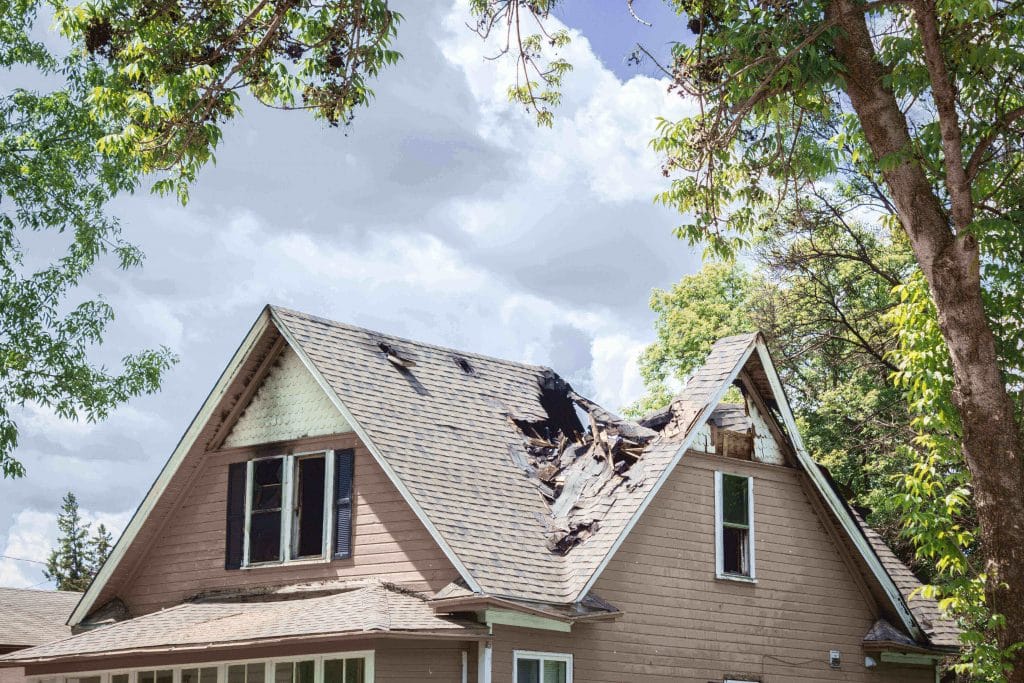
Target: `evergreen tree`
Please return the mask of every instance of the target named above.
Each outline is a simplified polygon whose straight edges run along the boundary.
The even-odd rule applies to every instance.
[[[77,498],[72,492],[68,492],[63,499],[57,523],[59,534],[56,548],[51,551],[44,574],[47,579],[55,582],[58,590],[83,591],[88,587],[93,575],[92,544],[89,538],[89,524],[82,521]],[[104,527],[102,532],[109,536]]]
[[[96,575],[102,567],[113,547],[113,539],[112,535],[103,523],[100,523],[97,528],[89,543],[90,579]]]

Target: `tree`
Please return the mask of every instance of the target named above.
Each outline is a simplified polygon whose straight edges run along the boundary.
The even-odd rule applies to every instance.
[[[672,0],[672,5],[688,18],[692,36],[681,37],[665,70],[675,90],[696,101],[698,114],[679,121],[662,121],[653,144],[664,156],[670,187],[659,198],[688,217],[678,234],[720,256],[732,256],[772,229],[779,213],[831,187],[862,189],[860,210],[901,228],[920,274],[901,285],[905,304],[893,319],[900,325],[897,379],[910,400],[921,446],[932,449],[949,439],[930,434],[934,422],[957,443],[970,476],[949,492],[956,498],[970,497],[976,509],[983,562],[976,568],[984,583],[982,595],[1003,661],[986,668],[988,675],[1018,683],[1024,680],[1024,551],[1019,539],[1024,525],[1024,441],[1021,425],[1024,308],[1020,285],[1024,253],[1021,230],[1024,112],[1024,15],[1017,0],[791,0],[783,3],[740,0]],[[973,539],[947,514],[955,543],[934,543],[933,533],[913,533],[923,553],[942,553],[939,563],[956,576],[968,575],[978,556],[967,553]],[[542,23],[553,3],[479,2],[478,12],[518,23],[521,5]],[[923,504],[942,491],[917,476],[907,495]],[[541,57],[533,41],[517,42],[526,62],[539,65]],[[950,460],[936,451],[918,475]]]
[[[44,574],[47,579],[55,582],[58,590],[84,591],[91,581],[93,564],[89,536],[89,524],[83,522],[79,510],[79,505],[75,495],[70,492],[64,496],[58,519],[58,536],[57,547],[51,551]]]
[[[239,91],[246,90],[268,106],[308,109],[335,125],[350,121],[354,110],[372,98],[366,81],[399,56],[388,48],[400,17],[382,0],[293,1],[152,3],[145,0],[98,0],[74,4],[59,0],[15,0],[0,4],[0,66],[12,78],[26,82],[0,97],[0,470],[6,478],[22,476],[26,469],[13,455],[19,438],[15,411],[29,403],[44,407],[67,419],[103,420],[116,406],[135,396],[156,391],[175,358],[166,347],[125,356],[119,369],[111,370],[90,360],[115,312],[100,298],[78,302],[75,291],[101,259],[110,255],[123,270],[140,265],[143,254],[121,235],[118,221],[107,213],[107,203],[117,194],[136,190],[145,178],[157,192],[175,192],[181,201],[221,139],[221,127],[240,113]],[[53,15],[68,44],[56,54],[34,37],[39,11]],[[41,254],[26,253],[23,236],[47,232],[65,251],[61,257],[46,264]]]
[[[49,581],[54,581],[58,590],[77,591],[85,591],[108,557],[113,545],[113,538],[104,524],[100,523],[92,537],[89,533],[91,524],[82,521],[77,498],[72,492],[68,492],[63,499],[61,509],[58,515],[58,534],[57,547],[52,550],[46,564],[44,575]]]

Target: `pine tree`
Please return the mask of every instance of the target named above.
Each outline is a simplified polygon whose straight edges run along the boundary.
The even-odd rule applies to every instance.
[[[96,542],[89,539],[89,524],[82,521],[77,498],[72,492],[68,492],[62,501],[61,510],[58,516],[58,526],[59,534],[56,548],[51,551],[44,574],[47,579],[55,582],[58,590],[83,591],[88,587],[93,575],[92,546]],[[109,533],[102,527],[102,531],[109,540]]]
[[[113,539],[112,535],[103,523],[99,523],[95,533],[91,538],[89,544],[90,578],[94,577],[102,567],[112,549],[113,543]]]

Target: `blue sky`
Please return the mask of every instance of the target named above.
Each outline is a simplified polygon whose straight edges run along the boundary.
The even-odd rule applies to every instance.
[[[433,343],[552,366],[584,393],[615,410],[642,393],[635,358],[653,338],[649,293],[700,267],[696,253],[671,235],[680,218],[651,200],[666,182],[648,145],[657,116],[682,117],[689,104],[669,92],[651,64],[631,68],[623,61],[638,41],[665,54],[673,36],[687,37],[684,22],[654,0],[635,0],[635,11],[654,25],[648,29],[629,17],[624,0],[570,0],[558,14],[577,33],[565,56],[574,64],[553,129],[538,129],[530,116],[506,100],[512,65],[483,59],[494,51],[468,30],[463,0],[406,0],[396,3],[406,17],[398,43],[405,59],[378,79],[375,102],[347,130],[330,129],[299,112],[279,112],[248,103],[245,118],[229,126],[215,166],[205,169],[186,208],[144,192],[118,200],[114,208],[128,236],[148,254],[143,268],[123,273],[107,262],[90,279],[81,295],[102,295],[119,313],[99,358],[111,362],[136,349],[166,344],[182,358],[158,395],[133,401],[100,425],[66,423],[38,406],[28,406],[18,419],[23,432],[17,455],[28,467],[27,479],[5,483],[0,503],[0,555],[43,560],[56,535],[55,516],[62,494],[73,489],[90,519],[121,530],[263,304],[270,302]],[[0,585],[45,585],[37,563],[0,559]]]

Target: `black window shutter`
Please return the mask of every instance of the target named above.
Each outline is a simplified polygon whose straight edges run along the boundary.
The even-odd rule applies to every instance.
[[[242,563],[245,520],[245,494],[247,474],[247,462],[229,464],[227,499],[226,539],[225,554],[225,569],[239,569]]]
[[[352,499],[353,491],[354,449],[335,450],[334,485],[334,505],[335,521],[333,559],[339,559],[351,558],[352,553]]]

